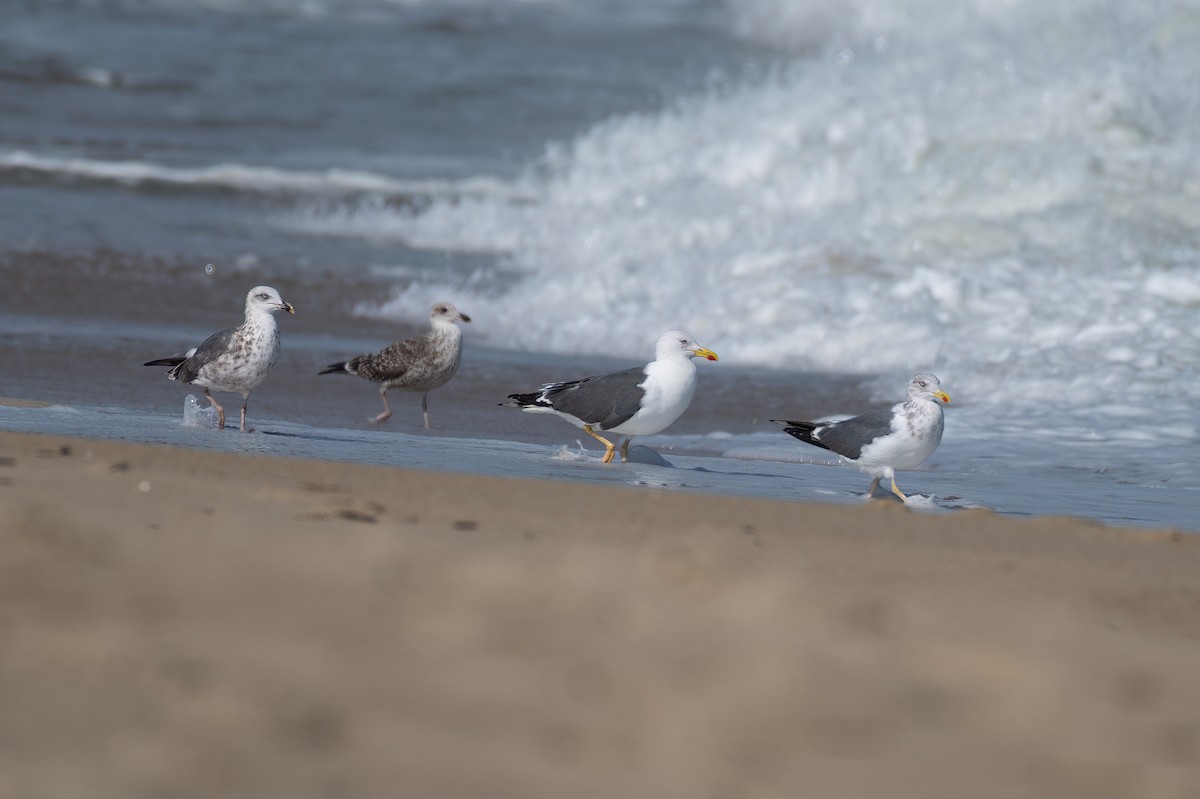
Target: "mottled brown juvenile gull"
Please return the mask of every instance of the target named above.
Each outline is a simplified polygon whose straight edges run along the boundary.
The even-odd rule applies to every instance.
[[[172,366],[166,375],[171,379],[204,387],[204,394],[218,413],[218,428],[223,430],[225,419],[224,409],[210,393],[210,389],[240,393],[242,398],[240,429],[245,433],[248,397],[252,390],[261,384],[277,361],[280,350],[280,339],[274,313],[280,309],[294,315],[294,307],[282,299],[276,289],[268,286],[256,286],[246,295],[245,320],[241,326],[224,330],[212,335],[199,346],[185,353],[146,362],[145,366]]]
[[[454,305],[444,302],[433,305],[430,315],[431,330],[423,335],[394,343],[377,354],[360,355],[348,361],[331,364],[319,374],[342,373],[356,375],[381,385],[380,394],[385,410],[369,422],[382,423],[392,415],[386,395],[389,388],[423,392],[421,404],[425,428],[430,428],[427,401],[428,393],[449,381],[458,369],[463,347],[462,331],[454,322],[470,322],[470,318],[456,309]]]
[[[785,432],[805,442],[831,451],[874,477],[866,496],[871,497],[883,477],[891,480],[891,491],[903,501],[908,499],[895,483],[895,470],[912,469],[924,462],[938,447],[943,433],[944,421],[941,403],[950,403],[950,398],[941,388],[939,378],[929,373],[919,373],[910,378],[906,401],[884,409],[877,409],[846,420],[824,423],[803,421],[771,420],[786,425]]]
[[[697,376],[693,359],[696,355],[715,362],[719,358],[714,352],[699,346],[688,333],[672,330],[663,334],[656,343],[656,359],[648,364],[600,376],[591,376],[577,380],[544,384],[537,392],[507,395],[513,401],[500,404],[528,412],[554,414],[578,426],[605,446],[604,464],[613,460],[616,447],[612,442],[596,433],[596,429],[627,435],[621,447],[622,462],[627,461],[631,436],[656,434],[674,422],[688,407],[695,391]]]

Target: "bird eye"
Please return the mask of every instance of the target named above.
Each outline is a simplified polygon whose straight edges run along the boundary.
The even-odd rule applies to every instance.
[[[258,295],[258,299],[265,301],[269,299],[269,295],[265,293],[261,293]]]

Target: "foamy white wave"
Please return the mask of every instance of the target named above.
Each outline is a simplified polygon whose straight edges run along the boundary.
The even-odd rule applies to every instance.
[[[658,113],[613,118],[557,148],[512,188],[535,199],[517,204],[495,196],[441,203],[413,216],[377,209],[369,218],[373,230],[425,248],[503,252],[501,268],[524,276],[491,300],[493,344],[570,352],[603,340],[609,350],[640,358],[661,329],[683,326],[729,361],[882,374],[880,397],[893,396],[895,377],[925,367],[993,414],[1018,415],[1050,402],[1077,409],[1121,399],[1182,417],[1200,401],[1198,362],[1200,167],[1194,144],[1200,121],[1193,76],[1200,72],[1200,17],[1192,7],[1150,2],[1133,7],[1077,1],[1064,4],[918,2],[901,5],[865,0],[826,15],[817,52],[747,84],[722,87]],[[746,30],[802,30],[812,9],[746,0],[731,3]],[[403,293],[372,312],[407,314],[420,305]],[[411,291],[436,295],[427,282]]]
[[[79,158],[48,157],[23,151],[0,151],[0,171],[21,171],[55,177],[109,182],[131,186],[149,184],[268,193],[333,194],[358,193],[391,196],[455,196],[499,193],[511,195],[509,188],[496,179],[484,177],[455,180],[403,180],[375,173],[341,169],[313,171],[291,171],[271,167],[234,164],[223,164],[195,168],[173,167],[138,161],[108,161]]]

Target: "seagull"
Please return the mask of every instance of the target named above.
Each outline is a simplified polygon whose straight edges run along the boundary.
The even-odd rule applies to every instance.
[[[352,374],[380,384],[380,394],[385,410],[369,421],[378,424],[390,418],[392,414],[386,396],[388,388],[423,392],[421,406],[426,430],[430,427],[427,403],[428,393],[449,381],[455,374],[459,366],[463,347],[462,331],[454,322],[470,323],[470,317],[460,312],[451,303],[441,302],[432,306],[430,314],[431,330],[423,335],[394,343],[377,354],[360,355],[349,360],[328,365],[320,374]]]
[[[785,432],[805,442],[832,451],[874,477],[866,496],[871,497],[883,477],[891,480],[891,491],[904,502],[909,498],[896,486],[894,470],[914,468],[926,460],[939,446],[944,426],[943,411],[939,402],[950,403],[950,398],[941,388],[939,379],[931,373],[920,373],[909,378],[907,400],[888,408],[874,410],[849,419],[825,423],[804,421],[770,420],[785,425]]]
[[[218,429],[223,429],[225,421],[224,409],[210,393],[210,389],[242,394],[240,430],[246,433],[246,415],[248,396],[266,377],[278,359],[280,350],[279,331],[273,314],[281,309],[295,315],[294,307],[282,299],[276,289],[268,286],[256,286],[247,293],[245,305],[245,320],[241,326],[227,329],[212,335],[199,346],[184,353],[146,362],[145,366],[172,366],[166,374],[171,379],[204,387],[204,394],[218,413]]]
[[[628,461],[628,447],[632,436],[657,434],[676,420],[688,407],[695,391],[697,379],[694,356],[717,362],[718,355],[702,347],[686,332],[671,330],[657,340],[655,360],[645,365],[600,376],[591,376],[577,380],[544,384],[538,392],[507,395],[513,401],[500,404],[528,412],[554,414],[578,426],[605,446],[604,464],[612,462],[616,448],[612,442],[597,433],[596,429],[627,435],[621,447],[622,462]]]

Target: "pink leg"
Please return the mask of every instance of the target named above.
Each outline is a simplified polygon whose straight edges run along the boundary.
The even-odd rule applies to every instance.
[[[214,398],[206,387],[204,392],[206,397],[210,402],[212,406],[218,411],[218,429],[224,429],[225,420],[224,409]]]
[[[384,411],[376,417],[370,421],[376,424],[380,423],[390,418],[392,414],[386,396],[387,387],[383,386],[380,390],[381,399],[382,399],[384,407]]]

